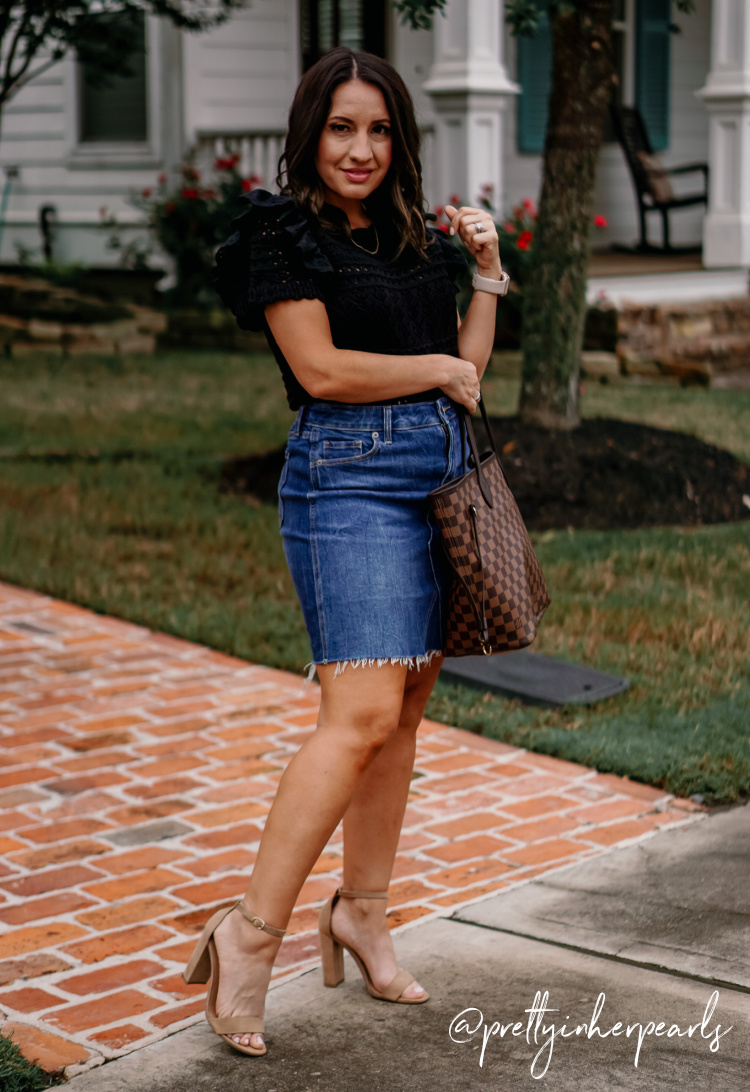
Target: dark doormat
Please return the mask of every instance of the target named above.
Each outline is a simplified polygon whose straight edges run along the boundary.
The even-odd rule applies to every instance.
[[[519,699],[528,704],[547,706],[575,703],[588,705],[626,690],[629,685],[628,680],[579,665],[568,663],[526,650],[491,656],[473,656],[446,659],[440,674],[442,681],[457,683]]]

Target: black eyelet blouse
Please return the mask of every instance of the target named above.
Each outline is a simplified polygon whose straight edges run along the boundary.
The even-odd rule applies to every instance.
[[[374,249],[374,232],[369,228],[352,233],[360,248],[342,231],[325,230],[318,222],[302,213],[290,198],[256,190],[245,196],[250,207],[233,223],[234,232],[217,253],[214,284],[219,295],[232,310],[241,328],[265,332],[281,371],[291,409],[317,402],[301,385],[274,340],[264,316],[265,305],[285,299],[319,299],[325,304],[335,347],[387,355],[458,354],[456,302],[458,283],[468,269],[462,254],[443,232],[427,228],[430,244],[425,258],[410,251],[394,259],[397,242],[392,225],[378,223],[379,252],[370,255],[365,248]],[[431,401],[444,392],[426,386],[425,390],[398,401]],[[326,213],[333,221],[344,214],[326,205]]]

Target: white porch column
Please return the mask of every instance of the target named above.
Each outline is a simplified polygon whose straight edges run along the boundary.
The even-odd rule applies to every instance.
[[[444,15],[434,16],[434,62],[424,89],[431,97],[436,116],[436,177],[432,187],[442,204],[454,193],[466,204],[475,204],[482,186],[492,185],[492,201],[499,212],[503,206],[502,165],[503,113],[511,96],[521,89],[509,79],[502,60],[504,29],[504,0],[449,0]]]
[[[750,267],[750,0],[712,0],[711,67],[705,86],[697,93],[704,101],[709,113],[709,210],[704,222],[703,261],[707,267],[736,266]]]

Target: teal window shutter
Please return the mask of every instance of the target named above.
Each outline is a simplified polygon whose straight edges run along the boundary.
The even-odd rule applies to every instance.
[[[639,108],[652,146],[655,151],[667,148],[669,143],[670,29],[670,0],[637,0],[636,15],[636,46],[635,105]]]
[[[522,153],[541,153],[544,149],[551,81],[552,59],[552,42],[548,14],[549,0],[535,0],[541,13],[538,29],[534,37],[518,37],[517,42],[517,80],[522,90],[517,99],[517,139],[518,151]]]

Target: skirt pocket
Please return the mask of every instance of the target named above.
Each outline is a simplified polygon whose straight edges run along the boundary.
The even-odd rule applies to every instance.
[[[367,469],[380,451],[380,437],[378,432],[373,432],[343,437],[339,434],[318,436],[314,441],[311,448],[311,467],[317,489],[356,488],[361,485],[366,485]]]

